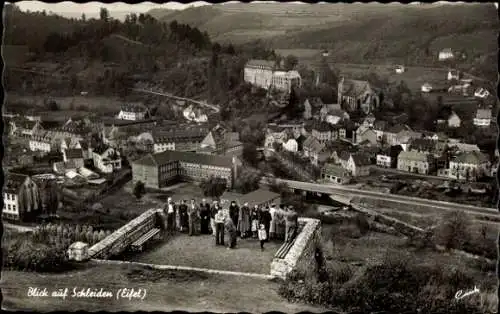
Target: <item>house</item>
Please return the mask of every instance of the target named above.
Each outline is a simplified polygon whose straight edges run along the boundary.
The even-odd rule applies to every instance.
[[[319,97],[310,97],[312,98],[307,98],[304,102],[304,108],[303,119],[308,120],[319,114],[319,111],[323,106],[324,105],[322,101]]]
[[[322,143],[318,141],[315,137],[311,135],[311,136],[307,137],[303,144],[303,152],[304,156],[310,158],[312,164],[316,165],[320,162],[327,159],[330,156],[326,156],[327,154],[325,150],[326,146]]]
[[[40,193],[37,184],[27,175],[15,173],[7,173],[3,191],[3,197],[4,207],[2,213],[2,217],[9,220],[20,221],[27,221],[36,217],[40,212],[40,202],[41,204]]]
[[[345,169],[338,165],[333,164],[329,163],[327,163],[322,167],[321,172],[321,178],[329,182],[335,183],[338,184],[346,184],[350,182],[351,177],[349,174],[348,170]]]
[[[376,162],[377,166],[385,168],[396,168],[397,166],[397,162],[399,154],[404,149],[399,145],[395,145],[397,146],[392,146],[388,148],[376,155]]]
[[[452,70],[454,69],[450,70],[449,69],[447,76],[447,80],[457,80],[457,82],[460,78],[460,72],[457,70]]]
[[[381,120],[376,120],[373,124],[373,130],[377,133],[377,137],[378,141],[382,142],[386,140],[385,139],[384,134],[389,127],[389,125],[387,121]]]
[[[121,109],[117,117],[117,119],[134,121],[143,120],[149,119],[150,117],[149,109],[143,105],[139,104],[124,104],[126,105],[122,105]]]
[[[349,157],[347,161],[344,165],[344,168],[348,171],[350,175],[355,177],[364,176],[369,176],[372,163],[370,158],[367,154],[359,152],[354,153],[348,153]]]
[[[167,151],[155,154],[150,154],[138,160],[132,162],[132,169],[133,183],[140,181],[144,183],[147,188],[161,189],[179,180],[200,181],[204,179],[208,179],[212,176],[226,179],[227,187],[231,188],[237,175],[238,161],[236,157],[228,157],[216,155],[204,154],[199,154],[191,152]]]
[[[343,109],[349,112],[362,111],[366,114],[370,113],[374,108],[378,107],[380,100],[378,94],[368,81],[356,80],[347,80],[342,77],[338,84],[338,103],[341,104]]]
[[[274,61],[260,60],[253,59],[255,60],[250,60],[245,64],[244,71],[244,81],[256,86],[267,89],[271,86],[272,82],[273,75],[276,65]]]
[[[436,157],[442,156],[448,146],[447,147],[447,143],[442,141],[423,138],[413,138],[409,143],[407,151],[412,151],[432,154]]]
[[[394,145],[400,145],[405,143],[408,139],[407,137],[412,135],[405,131],[411,131],[411,128],[409,126],[401,124],[397,124],[393,126],[388,128],[383,134],[384,138],[383,141],[389,145],[393,146]]]
[[[425,174],[425,175],[433,173],[435,169],[435,159],[433,155],[429,153],[413,151],[401,151],[398,156],[397,169],[403,171],[420,174]]]
[[[208,119],[207,115],[202,112],[200,108],[199,108],[195,110],[193,105],[189,106],[183,110],[183,116],[184,116],[186,120],[198,123],[205,123],[209,120]]]
[[[364,118],[362,124],[365,127],[373,128],[371,127],[373,127],[376,120],[375,116],[372,114],[370,114]]]
[[[334,110],[329,110],[324,120],[325,121],[333,125],[336,125],[343,121],[347,120],[351,119],[350,118],[349,114],[345,111],[340,109],[336,109]]]
[[[273,72],[271,80],[271,88],[289,93],[291,92],[292,87],[300,87],[302,84],[302,80],[300,75],[297,71],[293,70],[291,71],[277,71]]]
[[[480,150],[477,144],[470,144],[459,142],[455,143],[450,143],[449,146],[450,148],[454,149],[458,152],[463,152],[461,153],[468,152],[479,152]]]
[[[41,124],[38,120],[33,121],[23,118],[15,119],[10,120],[9,124],[10,134],[22,137],[29,137],[44,130]]]
[[[71,162],[75,164],[75,168],[80,168],[84,166],[84,157],[83,150],[81,149],[67,149],[62,151],[63,157],[63,161],[66,162],[64,163]]]
[[[421,91],[425,93],[428,93],[432,91],[432,89],[433,89],[431,84],[429,83],[424,83],[421,87]]]
[[[477,109],[476,114],[473,120],[473,124],[476,126],[483,127],[489,127],[491,123],[492,116],[492,112],[491,109]]]
[[[55,139],[56,138],[51,137],[49,133],[45,131],[35,132],[30,138],[29,141],[29,147],[30,151],[38,151],[47,153],[53,151],[57,150],[57,143]]]
[[[479,178],[489,175],[490,171],[491,164],[489,158],[486,154],[480,152],[474,151],[472,152],[465,152],[458,154],[455,158],[450,161],[449,170],[449,177],[456,179],[470,181],[475,181]]]
[[[474,93],[474,97],[480,98],[484,99],[488,97],[490,94],[488,90],[484,88],[478,88]]]
[[[401,74],[405,72],[405,67],[401,65],[397,65],[395,68],[395,72],[398,74]]]
[[[438,57],[439,61],[443,61],[453,59],[455,56],[451,48],[443,48],[439,53]]]
[[[276,125],[277,124],[269,124],[266,131],[265,143],[265,147],[272,147],[274,143],[283,144],[286,140],[288,135],[285,129]]]
[[[118,151],[113,148],[106,145],[102,144],[92,150],[92,158],[94,167],[104,173],[111,173],[116,170],[121,169],[122,164],[120,155]]]
[[[449,111],[449,112],[441,114],[438,118],[436,122],[441,125],[445,124],[450,128],[456,128],[460,127],[461,123],[461,120],[459,116],[453,111]]]
[[[358,134],[356,139],[358,144],[367,143],[371,145],[375,145],[379,144],[379,140],[376,131],[371,128],[363,128],[363,129],[362,133]]]
[[[298,145],[297,141],[293,138],[290,138],[290,139],[281,145],[283,145],[283,149],[292,152],[298,152]]]
[[[325,143],[331,141],[332,139],[332,129],[329,123],[325,122],[318,122],[312,125],[311,135],[315,138],[321,143]]]
[[[206,144],[208,146],[213,143],[214,149],[216,144],[211,132],[203,128],[191,128],[189,129],[185,129],[173,130],[165,132],[153,132],[152,136],[153,138],[153,152],[156,153],[162,152],[167,150],[188,151],[196,151],[202,144]]]

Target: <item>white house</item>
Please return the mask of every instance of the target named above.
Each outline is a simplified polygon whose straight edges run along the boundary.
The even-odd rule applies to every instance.
[[[480,152],[475,151],[471,152],[464,152],[457,155],[454,159],[450,161],[449,170],[449,175],[451,178],[468,180],[469,181],[474,181],[478,178],[482,176],[489,175],[490,171],[490,162],[488,156]]]
[[[244,81],[256,86],[267,89],[271,86],[272,82],[273,74],[275,67],[275,62],[271,61],[263,60],[251,60],[247,62],[244,68]]]
[[[301,76],[298,71],[292,70],[294,71],[275,71],[272,76],[271,82],[271,86],[276,89],[281,91],[290,92],[292,87],[296,86],[300,87],[302,82]]]
[[[398,74],[401,74],[405,72],[405,67],[401,65],[397,65],[395,68],[395,72]]]
[[[142,105],[136,104],[125,104],[127,105],[123,105],[117,117],[118,119],[135,121],[140,120],[144,120],[148,118],[149,118],[149,112],[148,108]]]
[[[29,147],[30,151],[39,151],[43,152],[48,153],[54,150],[54,142],[50,136],[48,136],[47,132],[42,131],[35,134],[30,137],[29,143]]]
[[[432,85],[428,83],[424,83],[421,87],[421,91],[426,93],[430,93],[428,92],[432,91]]]
[[[451,59],[453,59],[455,56],[451,48],[446,48],[442,50],[439,53],[438,57],[439,61],[443,61]]]
[[[283,149],[284,149],[291,152],[297,152],[298,150],[298,144],[296,140],[292,138],[290,139],[284,143],[283,144]]]
[[[450,80],[457,80],[457,82],[460,78],[460,72],[457,70],[452,70],[454,69],[450,70],[449,70],[447,75],[447,79]]]
[[[349,171],[350,175],[357,177],[358,176],[366,176],[370,174],[371,162],[371,161],[368,155],[361,153],[351,153],[347,162],[345,165],[345,169]]]
[[[489,91],[484,88],[480,88],[476,90],[474,94],[475,97],[482,98],[482,99],[486,98],[490,95]]]
[[[121,169],[121,160],[119,152],[113,148],[105,145],[101,145],[92,151],[92,157],[94,165],[99,170],[104,173],[112,173],[114,170]]]
[[[490,126],[492,117],[492,113],[491,109],[478,109],[476,113],[476,115],[473,120],[473,124],[476,126],[482,127],[486,127]]]

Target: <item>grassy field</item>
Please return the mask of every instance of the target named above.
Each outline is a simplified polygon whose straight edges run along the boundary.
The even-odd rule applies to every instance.
[[[50,113],[60,117],[60,115],[67,116],[76,111],[81,113],[82,110],[94,113],[97,113],[107,115],[117,115],[123,102],[117,97],[91,96],[81,96],[77,95],[72,97],[49,97],[58,104],[60,111]],[[34,106],[43,110],[44,106],[44,96],[31,96],[21,95],[14,93],[9,93],[6,100],[7,108],[9,103],[21,102],[33,104]]]
[[[65,311],[75,311],[79,310],[92,311],[167,311],[182,310],[192,312],[212,311],[217,312],[240,312],[261,313],[274,310],[278,310],[288,313],[305,311],[322,312],[327,309],[299,304],[290,304],[277,295],[278,283],[254,278],[233,276],[163,271],[155,271],[136,266],[122,265],[89,265],[85,269],[57,275],[4,271],[2,280],[3,308],[9,310]],[[114,293],[121,288],[146,289],[147,293],[144,300],[107,298],[67,298],[63,301],[59,298],[45,298],[27,297],[28,287],[46,288],[51,291],[60,288],[69,288],[70,290],[74,287],[97,289],[103,288]]]

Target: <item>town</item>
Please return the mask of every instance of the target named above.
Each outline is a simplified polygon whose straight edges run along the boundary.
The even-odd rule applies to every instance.
[[[343,63],[335,49],[274,49],[216,42],[207,33],[175,19],[168,24],[152,14],[128,14],[123,21],[112,18],[107,10],[101,7],[98,18],[65,18],[52,13],[22,11],[14,4],[5,5],[8,36],[17,35],[13,27],[20,21],[64,21],[76,29],[69,35],[49,32],[44,44],[35,47],[10,39],[3,45],[5,62],[4,159],[3,221],[6,229],[3,240],[12,271],[47,271],[52,263],[22,260],[36,246],[45,247],[47,259],[55,258],[60,272],[76,262],[125,260],[131,263],[165,264],[275,277],[285,280],[279,295],[309,302],[292,288],[306,280],[293,277],[300,269],[284,266],[297,249],[301,251],[293,265],[317,263],[318,278],[329,272],[332,255],[327,256],[326,245],[337,247],[336,236],[355,240],[363,251],[365,233],[382,234],[412,242],[410,252],[418,241],[427,250],[454,250],[477,256],[485,264],[478,274],[490,281],[492,260],[496,258],[495,233],[498,196],[497,173],[500,157],[497,147],[497,83],[472,65],[469,51],[444,45],[426,50],[427,64],[396,62]],[[236,248],[232,256],[212,252],[200,257],[200,251],[219,244],[218,231],[229,248]],[[359,301],[324,296],[325,300],[311,303],[332,310],[331,305],[338,302],[349,308]],[[458,313],[477,305],[473,302],[446,307],[448,313]],[[218,207],[228,217],[219,231]],[[359,228],[359,236],[344,236],[347,228]],[[95,48],[89,43],[98,37],[104,48]],[[320,237],[324,253],[312,243]],[[350,278],[327,287],[336,290]],[[407,304],[392,310],[416,309]],[[199,212],[197,221],[191,213],[196,207]],[[261,223],[265,236],[259,244]],[[241,265],[233,260],[255,260]],[[269,211],[271,227],[264,220]],[[383,310],[379,305],[372,305],[371,310]],[[298,215],[298,223],[287,219]],[[194,241],[187,235],[200,234]],[[79,53],[87,65],[82,68]],[[290,307],[294,311],[312,308]],[[286,304],[276,296],[276,304]],[[52,248],[58,257],[50,257]]]

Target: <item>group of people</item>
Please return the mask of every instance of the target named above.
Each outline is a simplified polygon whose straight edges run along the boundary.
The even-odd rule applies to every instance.
[[[252,208],[246,203],[240,206],[233,200],[227,208],[221,202],[214,200],[211,205],[205,198],[198,205],[193,198],[188,205],[187,199],[177,204],[169,197],[164,209],[166,217],[166,226],[167,232],[172,233],[178,231],[187,233],[191,236],[201,234],[212,234],[215,238],[215,245],[225,246],[224,240],[226,232],[229,240],[228,249],[235,248],[238,237],[259,239],[262,251],[264,247],[264,243],[270,240],[283,240],[289,242],[295,237],[298,225],[298,215],[292,206],[277,205],[263,206],[256,205]]]

